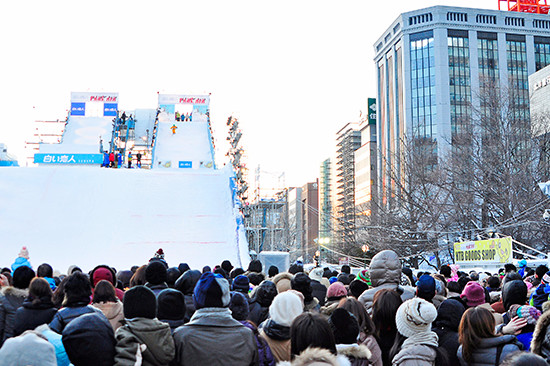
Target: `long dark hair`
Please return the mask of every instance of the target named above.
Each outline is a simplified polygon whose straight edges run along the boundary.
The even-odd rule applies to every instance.
[[[395,318],[398,308],[403,302],[400,296],[395,290],[383,289],[376,292],[373,298],[372,315],[372,320],[374,324],[376,337],[380,337],[384,333],[394,331],[396,330]]]
[[[365,308],[356,298],[349,297],[343,302],[338,306],[348,311],[354,315],[358,322],[360,327],[360,331],[364,333],[367,336],[374,335],[376,330],[373,322],[371,318]]]
[[[117,302],[117,299],[115,289],[111,282],[105,280],[101,280],[96,284],[93,295],[93,303],[108,302]]]
[[[147,266],[148,265],[144,265],[140,267],[139,267],[131,278],[129,284],[130,288],[135,287],[133,286],[143,285],[147,282],[145,278],[145,273]]]
[[[462,346],[462,352],[464,360],[469,364],[473,362],[473,354],[482,339],[495,337],[494,331],[495,327],[495,321],[493,316],[488,309],[476,307],[467,309],[463,315],[458,329],[459,337],[459,342]]]
[[[291,341],[291,354],[292,358],[296,357],[303,351],[309,347],[317,347],[329,350],[332,354],[337,355],[335,339],[329,323],[322,315],[314,313],[303,313],[295,318],[291,325],[290,331]]]

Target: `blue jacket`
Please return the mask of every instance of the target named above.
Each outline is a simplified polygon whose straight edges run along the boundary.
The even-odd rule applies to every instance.
[[[542,282],[532,294],[529,303],[532,307],[533,306],[542,311],[542,304],[547,301],[548,301],[550,292],[550,285],[547,285],[543,283]]]
[[[32,266],[28,259],[21,257],[17,257],[14,262],[11,266],[12,272],[16,270],[18,267],[22,266],[26,266],[32,269]]]
[[[62,336],[52,331],[48,326],[49,325],[44,324],[36,328],[35,330],[40,333],[47,338],[50,343],[54,346],[57,360],[57,366],[69,366],[70,362],[65,350],[64,346],[62,342]]]
[[[73,320],[84,314],[96,312],[103,314],[100,310],[90,305],[83,305],[85,306],[73,307],[69,307],[61,308],[55,315],[53,319],[49,325],[52,330],[59,334],[61,334],[64,328]]]

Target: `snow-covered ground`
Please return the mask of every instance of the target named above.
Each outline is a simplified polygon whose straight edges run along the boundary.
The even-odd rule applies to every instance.
[[[235,212],[233,208],[229,180],[231,174],[229,170],[193,169],[164,170],[114,169],[94,167],[70,167],[58,166],[33,168],[4,168],[0,170],[0,266],[10,266],[24,244],[28,247],[31,262],[35,268],[45,261],[64,273],[73,263],[88,271],[96,265],[106,263],[119,269],[128,269],[133,265],[144,265],[160,247],[164,249],[169,266],[176,266],[181,262],[187,262],[191,267],[200,269],[205,265],[213,266],[228,258],[235,266],[247,266],[249,260],[246,241],[241,231],[238,239]]]

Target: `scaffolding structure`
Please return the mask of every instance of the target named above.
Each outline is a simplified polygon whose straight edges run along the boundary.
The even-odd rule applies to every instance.
[[[355,243],[355,150],[361,147],[361,134],[357,123],[347,123],[337,134],[336,178],[336,189],[337,203],[335,209],[336,215],[338,219],[337,229],[337,241],[343,245],[346,244]]]
[[[550,5],[547,4],[547,0],[498,0],[498,10],[506,10],[511,11],[531,13],[542,14],[548,14],[550,9]],[[503,8],[501,9],[501,2],[505,2],[507,6],[507,9]]]

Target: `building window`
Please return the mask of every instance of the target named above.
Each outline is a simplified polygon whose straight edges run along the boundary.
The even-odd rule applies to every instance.
[[[467,13],[449,12],[447,14],[447,19],[448,21],[452,21],[467,22],[468,20]]]
[[[533,21],[533,27],[535,28],[550,29],[550,20],[546,20],[536,19],[534,20]]]
[[[425,13],[427,14],[422,14],[414,16],[409,17],[409,25],[412,25],[424,23],[433,21],[433,15],[430,13]]]
[[[525,38],[521,36],[511,35],[507,35],[507,59],[510,89],[509,91],[516,117],[517,118],[527,121],[529,120],[529,95],[528,80],[527,59]]]
[[[535,59],[536,71],[538,71],[550,64],[550,37],[535,37]]]
[[[469,133],[471,131],[470,114],[471,93],[469,55],[469,40],[466,33],[449,30],[448,39],[449,85],[450,83],[450,101],[451,133],[453,140],[457,134]]]
[[[436,110],[435,66],[434,53],[434,40],[432,31],[429,31],[410,35],[410,42],[411,82],[412,129],[413,139],[422,143],[413,145],[428,147],[427,151],[436,159],[437,155],[436,141],[437,137]]]
[[[492,15],[486,15],[478,14],[476,17],[476,23],[487,24],[496,24],[496,16]]]
[[[505,25],[519,27],[523,27],[525,26],[525,22],[524,18],[510,17],[506,17],[505,20]]]

